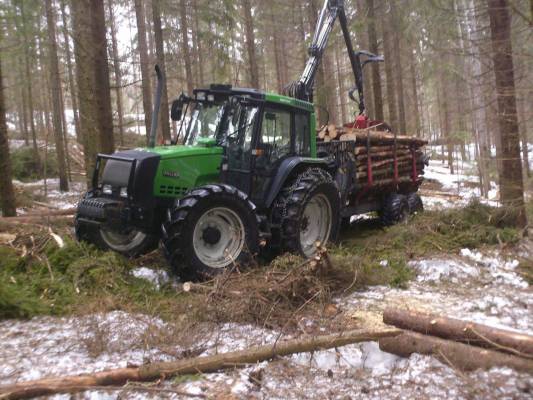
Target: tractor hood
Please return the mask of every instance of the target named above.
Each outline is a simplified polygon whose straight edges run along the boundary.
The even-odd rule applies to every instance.
[[[152,202],[156,197],[171,198],[180,197],[193,188],[201,185],[218,181],[222,159],[223,151],[221,147],[212,147],[209,142],[204,145],[190,146],[163,146],[151,148],[142,148],[118,152],[113,155],[121,158],[135,160],[136,165],[132,183],[132,200],[138,204],[146,204]],[[121,188],[127,187],[131,169],[134,164],[112,159],[106,163],[102,177],[102,184],[112,186],[114,193],[119,192]]]
[[[180,197],[193,188],[204,184],[218,182],[223,153],[222,147],[213,147],[210,143],[206,143],[195,146],[185,146],[181,145],[156,147],[142,150],[148,152],[159,155],[160,159],[153,183],[153,192],[156,197]]]
[[[160,156],[161,160],[166,160],[175,158],[200,156],[222,154],[222,147],[217,147],[205,146],[201,145],[193,146],[175,145],[173,146],[160,146],[152,148],[146,148],[138,149],[139,151],[146,152],[154,153]]]

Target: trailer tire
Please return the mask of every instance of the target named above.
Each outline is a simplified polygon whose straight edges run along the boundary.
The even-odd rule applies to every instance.
[[[407,197],[403,195],[397,193],[393,193],[385,198],[383,202],[382,207],[380,211],[380,219],[383,225],[390,226],[402,222],[406,220],[409,214],[409,205],[407,201]]]
[[[424,211],[424,208],[422,200],[420,196],[416,192],[412,192],[407,195],[407,200],[409,208],[409,213],[413,214]]]
[[[200,187],[191,191],[182,198],[176,201],[174,205],[167,213],[167,219],[162,225],[162,239],[161,244],[165,256],[175,272],[184,280],[202,280],[211,278],[221,273],[232,265],[245,266],[250,263],[259,248],[259,219],[257,215],[255,205],[249,200],[247,195],[232,186],[223,184],[213,184]]]
[[[341,222],[340,213],[340,195],[337,185],[329,173],[319,168],[311,168],[301,173],[294,179],[287,183],[278,195],[274,204],[273,219],[280,227],[281,247],[283,251],[295,252],[307,257],[312,257],[316,253],[315,241],[324,243],[337,240]],[[317,218],[309,218],[311,215]]]

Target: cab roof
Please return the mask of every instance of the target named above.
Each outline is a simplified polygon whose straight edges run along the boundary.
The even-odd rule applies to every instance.
[[[194,89],[193,94],[195,95],[199,92],[204,92],[212,94],[216,96],[231,96],[235,95],[246,96],[251,98],[298,108],[311,112],[313,112],[314,108],[313,104],[308,102],[297,99],[291,97],[263,91],[258,89],[233,87],[231,85],[217,84],[212,84],[208,87]]]

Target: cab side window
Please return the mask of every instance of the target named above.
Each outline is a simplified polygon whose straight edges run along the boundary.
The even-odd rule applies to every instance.
[[[287,111],[274,109],[266,108],[264,114],[261,131],[261,143],[266,155],[271,163],[276,161],[290,154],[291,152],[291,113]]]
[[[297,112],[295,115],[295,150],[297,155],[302,156],[310,156],[311,151],[310,146],[310,113],[305,113]]]

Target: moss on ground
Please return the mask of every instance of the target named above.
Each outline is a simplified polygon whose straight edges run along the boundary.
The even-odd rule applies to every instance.
[[[111,252],[102,252],[89,245],[66,240],[66,245],[61,249],[45,234],[48,240],[40,239],[33,234],[26,234],[26,254],[21,257],[21,244],[18,250],[0,245],[0,318],[26,318],[38,315],[64,315],[115,310],[122,310],[157,315],[166,320],[187,323],[206,320],[206,295],[202,293],[184,293],[173,288],[170,284],[157,289],[146,280],[135,278],[129,271],[141,262],[145,265],[167,268],[163,260],[131,261]],[[408,265],[409,260],[432,255],[457,253],[462,247],[476,248],[488,245],[515,244],[520,238],[520,231],[502,225],[497,210],[476,202],[462,209],[423,213],[412,218],[406,223],[384,229],[376,220],[368,220],[354,225],[342,233],[342,240],[340,244],[331,248],[329,254],[335,269],[335,285],[344,288],[359,288],[369,285],[386,285],[403,288],[416,274]],[[274,260],[272,266],[261,265],[249,276],[259,280],[264,279],[269,272],[288,269],[302,260],[293,255],[285,255]],[[245,291],[241,296],[253,296],[254,292]],[[234,300],[241,301],[238,295]]]
[[[115,253],[100,251],[91,246],[67,240],[65,247],[60,249],[51,241],[38,253],[30,253],[22,257],[14,249],[0,245],[0,259],[2,263],[0,270],[0,318],[26,318],[41,314],[58,315],[120,309],[151,313],[153,309],[157,310],[161,303],[169,303],[169,299],[176,300],[176,292],[168,286],[158,290],[150,283],[143,279],[136,278],[129,273],[132,267],[131,262]]]
[[[463,208],[440,211],[427,211],[411,218],[407,222],[390,227],[382,227],[377,220],[367,220],[353,225],[342,233],[341,244],[332,250],[332,257],[339,263],[345,264],[347,268],[358,268],[358,285],[371,285],[382,284],[397,287],[404,287],[408,281],[414,277],[414,271],[408,266],[408,262],[415,258],[438,254],[456,254],[461,248],[476,248],[489,245],[516,244],[521,236],[517,229],[505,226],[499,210],[479,203],[474,202]]]

